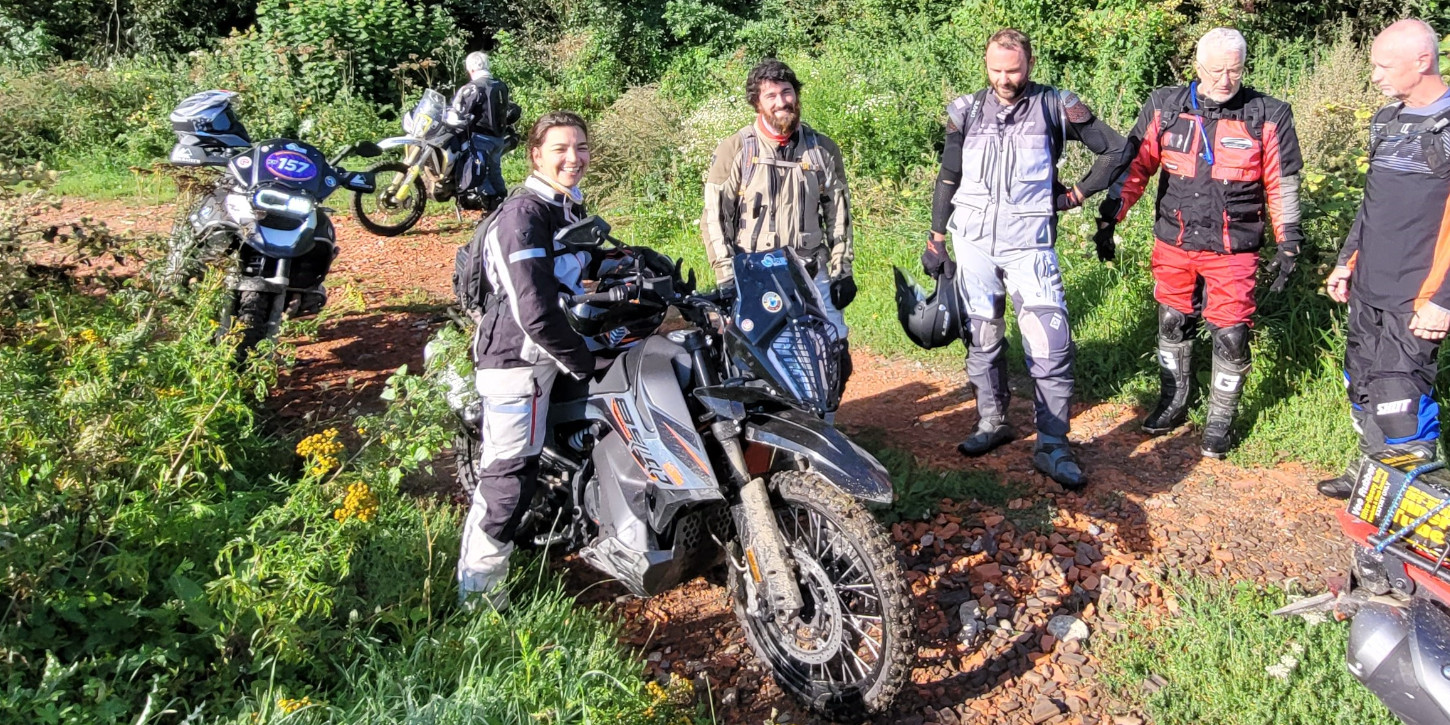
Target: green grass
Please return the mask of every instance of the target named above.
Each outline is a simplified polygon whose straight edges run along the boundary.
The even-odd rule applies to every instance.
[[[1234,585],[1184,578],[1172,583],[1182,610],[1178,617],[1158,622],[1145,615],[1129,616],[1129,627],[1115,636],[1096,635],[1092,650],[1104,662],[1103,679],[1118,697],[1142,705],[1157,725],[1300,725],[1394,723],[1398,721],[1345,669],[1346,624],[1331,622],[1310,627],[1302,618],[1280,618],[1268,614],[1288,600],[1281,590],[1258,591],[1245,584]],[[1162,689],[1148,695],[1142,683],[1154,674],[1168,681]],[[1265,669],[1276,665],[1290,665],[1276,677]]]
[[[312,713],[337,723],[581,723],[606,721],[651,722],[671,712],[641,681],[642,664],[618,645],[618,624],[605,611],[579,607],[541,558],[517,557],[511,587],[512,606],[503,615],[490,611],[452,614],[409,644],[371,644],[363,647],[353,661],[340,663],[327,691],[310,691],[295,684],[267,688],[252,697],[231,722],[244,725],[260,722],[298,722],[298,716],[289,717],[277,703],[307,697],[318,703]]]
[[[892,445],[881,430],[867,429],[852,436],[853,440],[867,450],[885,466],[891,477],[896,497],[894,504],[878,516],[887,524],[903,520],[923,520],[936,513],[942,500],[976,500],[988,505],[1001,506],[1025,493],[1021,486],[1002,482],[995,472],[976,470],[941,470],[920,465],[911,453]]]
[[[133,162],[101,154],[89,156],[58,159],[57,165],[62,171],[52,190],[58,194],[97,200],[123,200],[140,205],[152,205],[173,201],[177,195],[176,183],[169,175],[154,172],[151,162]]]

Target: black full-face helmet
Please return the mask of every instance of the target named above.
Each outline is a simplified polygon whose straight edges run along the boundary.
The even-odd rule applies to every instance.
[[[957,340],[967,342],[969,333],[963,301],[955,283],[955,276],[944,274],[937,279],[937,289],[929,295],[898,268],[894,268],[898,318],[907,336],[916,345],[924,349],[932,349],[945,346]]]
[[[182,145],[223,148],[243,148],[253,145],[246,130],[232,109],[232,100],[237,94],[228,91],[210,90],[195,94],[183,100],[171,114],[169,118],[174,132]]]

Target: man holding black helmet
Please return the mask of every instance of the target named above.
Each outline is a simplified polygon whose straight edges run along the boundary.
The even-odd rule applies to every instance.
[[[1029,39],[1019,31],[1005,28],[988,41],[985,60],[990,87],[955,100],[948,107],[946,144],[933,198],[932,229],[922,260],[926,273],[939,279],[954,276],[963,299],[969,336],[967,372],[977,391],[978,429],[957,447],[964,456],[982,455],[1015,437],[1005,418],[1010,393],[1006,377],[1004,308],[1009,295],[1016,309],[1029,371],[1035,382],[1037,438],[1033,466],[1065,487],[1080,488],[1086,481],[1068,443],[1074,350],[1055,248],[1057,213],[1079,206],[1089,196],[1108,187],[1129,161],[1127,142],[1072,93],[1034,83],[1029,79],[1034,60]],[[1068,140],[1080,141],[1099,157],[1079,184],[1069,188],[1056,181],[1056,165]],[[946,252],[946,232],[951,232],[955,261]]]
[[[1200,453],[1209,458],[1223,458],[1233,445],[1231,428],[1250,369],[1250,319],[1255,309],[1255,282],[1267,219],[1272,224],[1279,248],[1270,268],[1278,274],[1270,289],[1281,292],[1294,268],[1302,239],[1298,190],[1302,160],[1290,105],[1240,84],[1248,46],[1238,30],[1216,28],[1198,41],[1196,67],[1199,80],[1188,85],[1157,89],[1150,96],[1128,138],[1137,150],[1118,196],[1108,196],[1099,208],[1098,254],[1105,259],[1113,258],[1113,227],[1144,193],[1151,178],[1158,174],[1152,262],[1159,325],[1160,401],[1141,426],[1146,433],[1165,434],[1186,422],[1192,383],[1191,359],[1198,318],[1206,319],[1213,339],[1212,385]]]

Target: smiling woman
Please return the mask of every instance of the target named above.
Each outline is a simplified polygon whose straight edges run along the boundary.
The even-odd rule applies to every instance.
[[[459,599],[472,607],[483,598],[500,610],[508,604],[504,588],[515,532],[533,496],[544,439],[550,392],[560,371],[582,381],[594,370],[594,359],[582,337],[571,328],[558,301],[562,293],[582,293],[582,273],[590,262],[588,252],[570,251],[557,241],[557,233],[584,217],[583,195],[578,186],[589,165],[588,130],[582,118],[569,111],[555,111],[538,118],[529,134],[528,149],[533,172],[518,191],[505,200],[490,221],[479,227],[470,245],[481,245],[491,303],[485,306],[475,345],[475,383],[482,398],[481,449],[473,500],[463,532],[458,569]]]
[[[530,133],[528,144],[531,165],[535,173],[561,189],[577,189],[590,162],[590,154],[587,125],[579,116],[567,111],[556,111],[545,115],[538,119]]]

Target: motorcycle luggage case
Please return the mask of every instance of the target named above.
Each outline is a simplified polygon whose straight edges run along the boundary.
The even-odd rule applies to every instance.
[[[1388,455],[1369,459],[1362,465],[1348,508],[1350,514],[1381,529],[1387,517],[1391,519],[1386,533],[1394,534],[1415,522],[1450,496],[1450,468],[1425,471],[1406,484],[1413,471],[1427,463],[1416,456]],[[1399,540],[1404,548],[1428,558],[1434,563],[1446,549],[1447,533],[1450,529],[1450,506],[1423,521]]]

